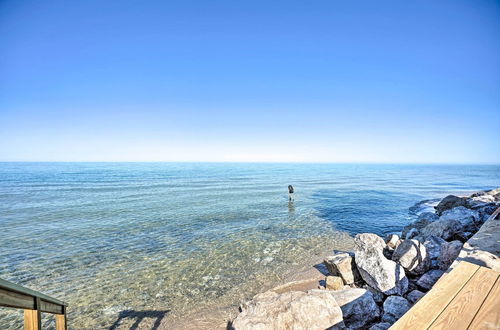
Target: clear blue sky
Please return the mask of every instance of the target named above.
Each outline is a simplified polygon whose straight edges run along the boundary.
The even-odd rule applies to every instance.
[[[0,160],[32,161],[244,161],[500,163],[500,2],[496,1],[186,1],[58,1],[2,0],[0,4]]]

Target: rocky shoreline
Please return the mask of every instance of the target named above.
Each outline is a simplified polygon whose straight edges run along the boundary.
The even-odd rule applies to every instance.
[[[494,190],[478,192],[466,197],[449,195],[434,205],[434,212],[421,212],[416,220],[403,228],[401,235],[391,234],[384,239],[371,232],[355,235],[355,252],[339,252],[324,259],[326,277],[316,289],[301,289],[301,283],[293,283],[256,295],[253,300],[240,307],[241,313],[228,325],[228,329],[365,329],[378,330],[387,329],[428,292],[441,276],[460,260],[465,260],[498,270],[500,266],[498,239],[500,235],[500,225],[491,216],[500,206],[500,188]]]

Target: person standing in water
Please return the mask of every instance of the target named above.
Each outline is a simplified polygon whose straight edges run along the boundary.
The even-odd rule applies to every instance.
[[[288,193],[289,201],[295,200],[294,199],[294,189],[292,185],[288,185]]]

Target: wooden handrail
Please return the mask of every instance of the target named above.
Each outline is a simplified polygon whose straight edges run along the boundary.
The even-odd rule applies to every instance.
[[[66,330],[66,308],[68,304],[64,302],[28,288],[0,279],[0,306],[5,307],[24,309],[24,330],[41,330],[41,312],[55,314],[56,320],[56,330]]]

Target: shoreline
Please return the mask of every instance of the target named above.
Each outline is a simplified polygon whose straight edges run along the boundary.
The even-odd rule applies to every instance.
[[[291,265],[279,273],[275,273],[274,280],[267,282],[251,296],[268,291],[279,291],[284,292],[294,290],[302,290],[317,289],[320,281],[324,281],[326,269],[323,264],[323,260],[335,251],[342,251],[329,248],[325,248],[321,252],[312,254],[297,265]],[[188,314],[170,319],[167,322],[169,328],[180,329],[196,328],[201,330],[222,329],[227,329],[228,325],[239,313],[239,307],[251,298],[245,299],[240,299],[229,304],[219,305],[216,301],[206,306],[198,307]],[[341,245],[350,245],[354,250],[354,238],[347,233],[341,232],[350,240],[342,241]]]
[[[417,219],[402,228],[401,239],[398,235],[390,234],[383,240],[375,234],[358,234],[355,238],[355,254],[339,253],[325,259],[323,263],[328,269],[323,282],[315,277],[305,280],[281,285],[257,295],[243,306],[240,313],[230,324],[230,329],[240,330],[249,329],[258,324],[262,329],[287,328],[295,325],[316,328],[323,328],[335,325],[341,328],[345,326],[351,329],[368,328],[375,330],[387,329],[429,291],[439,278],[455,266],[460,259],[500,271],[499,242],[500,226],[496,220],[500,211],[500,188],[487,191],[475,192],[468,196],[460,196],[448,195],[437,203],[433,200],[425,200],[414,204]],[[301,299],[324,299],[321,304],[313,307],[309,303],[301,302]],[[332,307],[325,311],[325,302],[329,299]],[[359,278],[353,282],[345,282],[351,276]],[[319,290],[314,290],[314,284],[320,285]],[[312,316],[316,314],[321,315],[323,319]],[[428,212],[432,205],[435,212]],[[416,211],[422,204],[426,207]],[[284,307],[283,299],[288,302]]]

